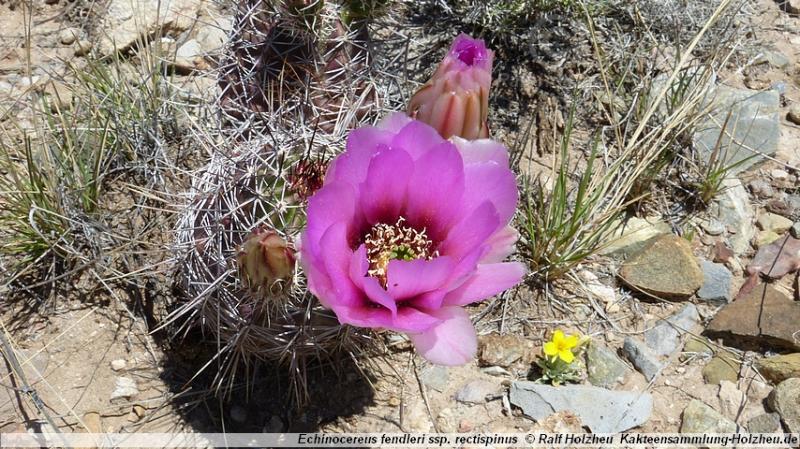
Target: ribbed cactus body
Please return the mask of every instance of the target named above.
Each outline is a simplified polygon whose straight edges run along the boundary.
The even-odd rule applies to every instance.
[[[217,387],[231,385],[243,375],[243,366],[252,367],[256,360],[282,364],[295,376],[297,391],[302,391],[303,371],[308,361],[360,350],[369,339],[366,333],[341,325],[331,311],[324,309],[306,289],[304,276],[296,268],[290,276],[288,255],[305,223],[305,201],[321,184],[328,160],[342,150],[349,130],[380,118],[384,99],[397,94],[380,85],[381,71],[370,65],[368,33],[363,20],[357,26],[343,22],[341,5],[330,2],[239,0],[234,28],[217,72],[219,100],[215,107],[221,118],[218,128],[198,130],[199,147],[212,149],[210,162],[194,176],[193,184],[176,229],[176,256],[183,295],[166,322],[178,337],[193,328],[201,328],[217,346],[217,358],[205,367],[216,371]]]

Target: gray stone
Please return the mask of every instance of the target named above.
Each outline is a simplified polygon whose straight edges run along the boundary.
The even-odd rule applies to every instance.
[[[713,204],[712,212],[727,228],[736,232],[728,238],[732,250],[738,255],[743,253],[750,248],[750,242],[754,235],[754,230],[752,224],[754,217],[753,209],[749,201],[749,195],[740,181],[736,178],[727,178],[722,181],[722,191],[717,198],[717,202]]]
[[[780,52],[776,51],[769,50],[765,50],[759,55],[754,62],[756,64],[763,64],[765,63],[777,68],[785,68],[791,63],[787,56]]]
[[[621,360],[617,356],[615,353],[605,346],[595,343],[591,343],[588,347],[586,351],[587,368],[589,381],[592,385],[609,388],[616,384],[629,370],[628,366]]]
[[[497,392],[499,389],[496,383],[485,380],[477,379],[464,384],[455,394],[453,398],[459,402],[471,404],[480,404],[485,403],[487,395],[490,395]]]
[[[764,157],[752,150],[772,156],[777,149],[780,132],[779,108],[780,109],[779,92],[775,90],[757,92],[752,90],[734,88],[721,85],[715,89],[712,112],[698,125],[694,137],[694,143],[701,156],[708,161],[715,152],[725,165],[738,164],[729,171],[732,175],[748,168]],[[726,130],[720,129],[726,124]]]
[[[731,301],[731,289],[732,273],[722,264],[718,264],[705,260],[701,260],[700,263],[704,279],[703,286],[698,290],[696,294],[699,298],[712,303],[726,303]]]
[[[685,433],[735,433],[737,430],[737,425],[717,412],[712,408],[697,399],[693,399],[683,411],[680,432]]]
[[[754,417],[749,420],[746,425],[747,430],[751,433],[783,433],[780,417],[779,413],[764,413]]]
[[[127,400],[132,398],[139,394],[139,391],[136,382],[132,379],[128,377],[117,377],[116,379],[115,388],[111,395],[110,399],[112,402],[116,400],[123,399]]]
[[[683,238],[673,235],[662,235],[653,239],[645,246],[626,260],[619,271],[619,278],[636,292],[642,292],[659,298],[680,300],[688,298],[702,286],[703,280],[703,273],[693,253],[690,244]]]
[[[430,365],[422,370],[420,373],[420,382],[427,387],[443,393],[448,385],[449,375],[448,370],[446,367],[439,365]]]
[[[631,337],[626,337],[623,346],[623,351],[625,355],[631,362],[637,370],[641,372],[645,377],[649,381],[653,379],[663,367],[663,364],[659,361],[658,356],[654,353],[642,342]]]
[[[800,378],[791,378],[782,382],[772,391],[767,399],[767,403],[771,409],[779,414],[781,419],[789,433],[800,433]]]
[[[677,312],[665,320],[659,320],[657,324],[651,328],[645,331],[644,335],[646,344],[657,354],[664,356],[672,354],[679,346],[681,342],[681,337],[687,332],[693,331],[700,323],[700,318],[696,307],[692,304],[686,304]]]
[[[721,235],[725,230],[724,226],[721,222],[713,218],[709,220],[702,223],[702,228],[708,235],[715,236]]]
[[[175,65],[180,68],[190,70],[196,68],[203,68],[203,59],[204,51],[199,42],[195,38],[187,41],[177,48],[175,55]]]
[[[597,387],[578,385],[569,385],[556,387],[524,381],[518,381],[511,384],[510,397],[511,403],[521,408],[525,415],[537,421],[541,421],[557,412],[568,411],[579,417],[582,424],[588,427],[594,433],[618,433],[641,425],[647,422],[652,412],[653,400],[649,394],[643,392],[613,391]]]

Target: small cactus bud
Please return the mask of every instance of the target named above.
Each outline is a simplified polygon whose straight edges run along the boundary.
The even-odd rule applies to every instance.
[[[237,257],[237,264],[243,280],[252,290],[274,295],[282,293],[287,290],[294,276],[295,264],[294,251],[288,243],[274,231],[270,230],[265,227],[260,227],[249,236],[240,247]]]
[[[487,119],[488,115],[488,98],[492,77],[491,73],[494,53],[486,47],[483,41],[472,38],[462,33],[454,41],[451,48],[431,78],[410,100],[408,110],[409,115],[434,127],[445,139],[455,135],[468,140],[487,138],[489,134]]]

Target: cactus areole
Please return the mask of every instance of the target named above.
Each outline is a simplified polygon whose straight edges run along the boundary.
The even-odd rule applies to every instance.
[[[521,263],[502,261],[512,253],[517,234],[509,225],[519,199],[515,177],[509,168],[508,151],[502,144],[486,139],[469,141],[456,137],[446,140],[431,126],[398,112],[388,117],[376,127],[363,127],[350,132],[345,152],[333,160],[322,187],[309,199],[307,228],[301,233],[300,261],[308,279],[309,288],[325,307],[334,310],[340,322],[360,327],[381,328],[407,333],[421,355],[432,362],[447,365],[463,364],[473,359],[477,348],[476,332],[463,306],[495,295],[519,283],[526,271]]]

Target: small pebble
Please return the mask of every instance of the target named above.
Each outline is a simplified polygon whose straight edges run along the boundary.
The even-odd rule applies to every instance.
[[[789,175],[789,173],[781,169],[772,169],[770,173],[771,177],[776,180],[784,180],[788,179]]]
[[[389,398],[388,403],[389,405],[393,407],[397,407],[400,406],[401,402],[400,399],[394,396],[393,396]]]
[[[470,421],[466,419],[463,419],[459,421],[458,430],[459,433],[465,433],[470,432],[472,431],[474,427],[471,421]]]
[[[78,38],[80,34],[78,30],[74,28],[67,28],[60,31],[58,36],[61,44],[66,45],[70,45],[74,43]]]
[[[795,104],[797,105],[792,106],[788,113],[787,114],[787,119],[791,122],[797,125],[800,125],[800,104]]]
[[[122,359],[117,359],[112,361],[111,362],[111,367],[113,371],[120,371],[125,369],[127,365],[126,361]]]

